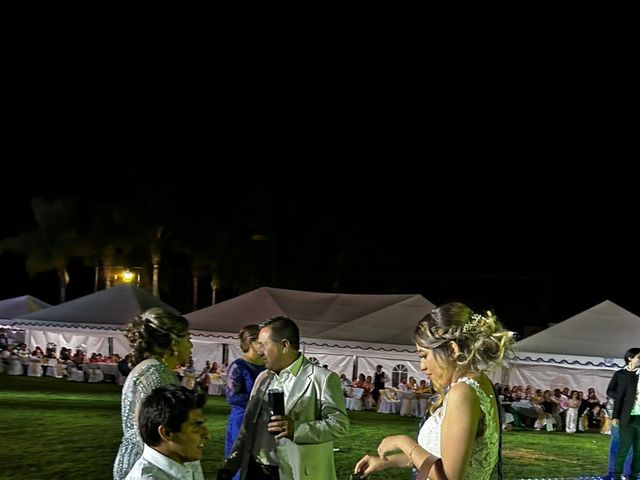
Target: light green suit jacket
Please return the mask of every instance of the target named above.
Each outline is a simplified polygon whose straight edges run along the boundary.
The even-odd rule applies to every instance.
[[[348,433],[349,425],[341,382],[337,374],[310,362],[303,356],[301,367],[290,393],[285,400],[285,413],[294,421],[294,439],[277,439],[277,451],[280,480],[336,480],[336,475],[333,454],[333,440],[344,436]],[[251,455],[255,433],[255,428],[262,403],[267,397],[267,390],[275,373],[266,369],[257,377],[246,409],[242,427],[224,467],[234,472],[241,468],[241,480],[247,480],[246,471]]]

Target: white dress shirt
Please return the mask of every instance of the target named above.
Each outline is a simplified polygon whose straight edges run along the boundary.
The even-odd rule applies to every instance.
[[[199,461],[181,464],[173,460],[145,444],[142,456],[136,462],[128,474],[125,480],[204,480],[204,477],[201,465]]]

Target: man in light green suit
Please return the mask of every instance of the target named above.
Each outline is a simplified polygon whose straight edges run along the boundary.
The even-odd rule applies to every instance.
[[[275,317],[261,324],[257,342],[257,346],[265,362],[266,369],[256,379],[245,413],[243,424],[229,457],[218,474],[218,479],[228,478],[240,468],[241,480],[336,480],[336,475],[333,454],[333,440],[345,436],[348,432],[349,425],[341,383],[337,374],[309,362],[299,351],[299,333],[297,325],[287,317]],[[285,415],[272,415],[267,393],[269,389],[280,389],[284,391]]]

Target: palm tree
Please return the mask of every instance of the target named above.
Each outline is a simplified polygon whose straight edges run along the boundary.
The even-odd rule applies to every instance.
[[[60,304],[66,300],[66,290],[69,280],[67,265],[72,258],[85,255],[90,250],[87,243],[83,241],[77,231],[75,222],[76,204],[73,199],[47,201],[38,197],[31,200],[31,206],[39,229],[34,232],[28,232],[0,241],[0,253],[7,251],[26,255],[26,268],[29,275],[33,276],[39,273],[55,270],[58,276],[59,282]]]

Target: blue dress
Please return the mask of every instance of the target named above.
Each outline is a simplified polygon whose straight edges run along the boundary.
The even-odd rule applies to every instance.
[[[242,423],[247,403],[256,378],[260,372],[265,369],[264,365],[256,365],[248,362],[241,358],[238,358],[230,364],[227,374],[226,397],[231,409],[228,420],[226,433],[225,452],[225,458],[229,456],[233,445],[239,433]]]

